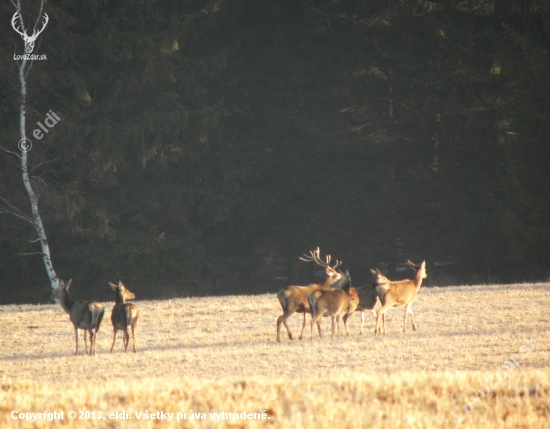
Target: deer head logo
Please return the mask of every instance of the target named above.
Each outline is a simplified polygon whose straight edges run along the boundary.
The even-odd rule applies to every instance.
[[[20,12],[16,11],[12,18],[12,26],[17,33],[19,33],[25,42],[25,49],[27,54],[31,54],[33,51],[35,42],[37,38],[45,28],[49,20],[48,14],[44,13],[44,18],[42,28],[39,30],[34,30],[32,35],[30,36],[27,35],[26,30],[21,31],[17,22],[19,20],[23,29],[24,27]]]

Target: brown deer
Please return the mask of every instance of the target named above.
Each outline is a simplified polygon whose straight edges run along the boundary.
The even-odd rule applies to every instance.
[[[371,269],[371,273],[373,274],[374,278],[374,282],[372,287],[373,287],[376,292],[378,298],[381,298],[378,296],[379,292],[377,288],[377,287],[381,285],[385,285],[391,281],[386,277],[377,269]],[[384,331],[385,331],[385,312],[382,316],[382,323]],[[378,313],[373,310],[373,314],[376,320],[377,317],[377,314]],[[381,333],[380,327],[379,327],[376,332]]]
[[[58,286],[52,293],[51,298],[61,305],[65,312],[69,314],[72,323],[74,327],[76,339],[76,345],[75,356],[78,355],[78,329],[85,330],[84,336],[85,344],[85,354],[88,354],[86,331],[88,332],[90,339],[90,355],[96,354],[96,343],[97,335],[105,310],[101,303],[89,301],[84,302],[80,301],[73,301],[68,293],[72,282],[72,279],[65,284],[61,279]]]
[[[370,310],[374,318],[376,318],[376,313],[374,309],[378,300],[378,293],[375,287],[383,281],[379,280],[382,278],[389,282],[377,269],[377,271],[381,277],[377,277],[374,270],[370,270],[375,276],[374,282],[372,286],[367,286],[356,288],[350,288],[350,300],[359,302],[354,310],[361,312],[361,318],[360,335],[364,334],[363,333],[364,319],[366,310]],[[344,316],[344,323],[346,323],[353,313],[349,313]]]
[[[129,340],[128,326],[131,328],[134,354],[136,351],[134,331],[137,326],[138,314],[137,306],[131,303],[126,303],[126,300],[135,299],[135,294],[128,290],[120,280],[118,286],[109,282],[110,287],[115,291],[115,305],[112,310],[111,317],[114,332],[112,345],[110,351],[111,354],[115,343],[117,332],[118,330],[122,330],[124,335],[123,338],[124,350],[126,353]]]
[[[344,316],[344,324],[346,333],[349,337],[349,332],[347,326],[347,315],[353,313],[359,302],[356,294],[350,295],[351,279],[348,272],[345,273],[340,281],[332,285],[334,288],[330,289],[321,289],[313,291],[308,294],[308,300],[312,317],[311,322],[311,333],[310,337],[312,339],[313,325],[317,324],[319,335],[322,339],[322,334],[320,324],[322,317],[332,317],[332,327],[331,331],[333,336],[338,330],[340,316]]]
[[[358,302],[357,306],[355,307],[355,311],[359,311],[361,314],[361,318],[360,335],[363,335],[363,330],[365,314],[365,310],[370,310],[375,318],[377,313],[373,310],[378,300],[378,293],[375,287],[376,285],[372,286],[367,286],[356,288],[350,288],[350,300]],[[346,325],[347,321],[353,313],[350,312],[343,317],[344,325]]]
[[[327,254],[325,263],[320,258],[320,249],[318,248],[314,251],[310,251],[310,256],[304,255],[299,259],[308,262],[313,262],[325,268],[326,278],[325,282],[321,284],[311,284],[307,286],[289,286],[277,293],[277,297],[284,313],[277,319],[277,341],[280,342],[280,332],[281,324],[284,324],[288,334],[289,339],[293,339],[292,334],[287,324],[286,320],[294,313],[303,313],[303,323],[301,333],[299,339],[302,339],[304,330],[306,323],[306,313],[310,312],[309,303],[307,297],[310,292],[320,289],[329,289],[333,283],[339,280],[343,276],[336,269],[342,264],[338,260],[334,266],[330,267],[331,256]]]
[[[406,332],[406,324],[407,314],[410,313],[412,321],[412,329],[416,331],[416,326],[414,320],[414,316],[411,305],[416,298],[423,279],[427,278],[426,269],[426,261],[424,261],[418,266],[408,260],[407,263],[416,270],[415,280],[390,281],[377,270],[370,270],[375,276],[376,289],[381,302],[382,306],[377,313],[375,335],[381,333],[380,326],[381,321],[383,321],[383,334],[385,334],[385,313],[392,307],[406,306],[405,311],[403,331]]]

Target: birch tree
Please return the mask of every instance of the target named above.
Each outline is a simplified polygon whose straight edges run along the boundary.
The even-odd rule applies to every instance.
[[[26,27],[22,16],[20,0],[11,0],[17,11],[13,18],[14,29],[22,35],[25,42],[25,49],[21,60],[17,62],[18,75],[20,86],[20,139],[18,145],[19,153],[0,146],[4,153],[16,160],[20,168],[23,184],[29,198],[30,206],[30,213],[17,207],[4,198],[0,197],[1,204],[0,213],[8,213],[31,224],[36,233],[37,238],[31,242],[39,242],[42,251],[25,254],[26,255],[41,254],[52,289],[57,289],[59,281],[51,259],[51,254],[44,225],[39,210],[39,195],[33,188],[33,178],[29,173],[29,152],[32,147],[31,141],[27,138],[26,127],[26,109],[27,81],[33,62],[31,54],[32,49],[39,32],[38,25],[46,25],[43,21],[44,0],[40,2],[39,12],[33,26]],[[29,38],[27,30],[32,28],[32,34]],[[45,19],[47,23],[47,15],[44,14]]]

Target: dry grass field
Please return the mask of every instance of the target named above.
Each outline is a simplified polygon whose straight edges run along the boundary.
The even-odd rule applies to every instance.
[[[289,340],[283,327],[283,342],[275,342],[276,318],[282,313],[275,295],[175,299],[163,301],[136,301],[140,311],[137,335],[138,354],[124,352],[119,338],[112,354],[108,353],[112,339],[110,313],[113,303],[106,303],[106,313],[99,335],[96,356],[74,356],[74,331],[66,313],[57,305],[14,305],[0,307],[0,428],[11,428],[347,428],[550,428],[550,284],[520,284],[516,285],[422,288],[413,307],[418,330],[402,333],[404,308],[392,309],[386,316],[387,336],[374,337],[374,319],[367,313],[366,335],[359,336],[359,313],[350,319],[350,336],[330,337],[330,319],[323,320],[324,338],[309,340],[309,325],[305,340]],[[293,333],[300,334],[301,316],[296,314],[288,320]],[[69,411],[76,411],[76,420],[69,419]]]

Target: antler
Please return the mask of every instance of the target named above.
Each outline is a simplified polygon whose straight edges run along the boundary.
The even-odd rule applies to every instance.
[[[327,267],[331,268],[332,270],[336,270],[339,266],[343,265],[341,261],[336,260],[336,264],[332,267],[330,267],[331,255],[326,255],[324,263],[320,257],[320,249],[318,246],[315,251],[310,251],[310,256],[303,254],[299,259],[306,262],[314,262],[319,265],[326,268]]]
[[[320,258],[320,249],[318,246],[314,251],[310,251],[310,256],[303,254],[299,259],[306,262],[312,262],[312,261],[318,264],[318,265],[325,266],[330,262],[330,255],[327,255],[327,263],[325,264]]]
[[[42,27],[40,30],[34,30],[32,36],[30,36],[30,39],[36,39],[40,33],[44,30],[46,26],[49,21],[49,17],[48,16],[45,12],[44,14],[44,19]]]
[[[26,32],[22,32],[18,27],[17,29],[17,20],[22,18],[19,11],[16,11],[12,18],[12,26],[16,32],[20,34],[23,38],[27,37]]]

